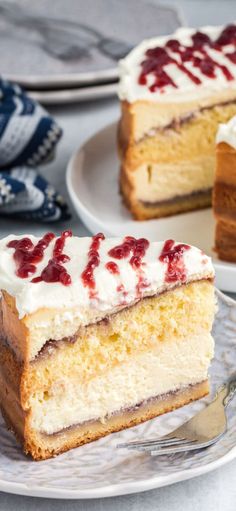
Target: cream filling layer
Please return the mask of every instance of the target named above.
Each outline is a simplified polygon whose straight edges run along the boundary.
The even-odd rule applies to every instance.
[[[104,422],[113,413],[136,406],[146,400],[178,389],[182,387],[200,382],[206,379],[209,365],[213,355],[213,337],[208,333],[202,333],[191,338],[186,338],[177,342],[174,338],[164,343],[159,343],[156,349],[145,353],[139,354],[123,364],[118,364],[111,370],[95,377],[85,384],[78,380],[63,380],[55,382],[50,392],[37,394],[31,397],[29,404],[31,411],[31,427],[42,433],[52,434],[70,426],[82,423],[86,421],[99,419]]]
[[[135,195],[138,200],[149,202],[155,202],[169,200],[178,196],[187,195],[199,191],[207,190],[213,186],[214,165],[215,161],[214,157],[206,156],[199,157],[188,161],[181,161],[178,166],[178,162],[158,164],[144,164],[139,166],[131,175],[132,183],[135,190]]]

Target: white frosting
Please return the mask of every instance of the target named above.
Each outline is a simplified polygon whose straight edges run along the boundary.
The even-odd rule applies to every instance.
[[[137,301],[137,288],[138,278],[137,273],[129,263],[130,257],[120,260],[114,259],[108,255],[109,250],[124,240],[120,238],[106,239],[101,242],[99,250],[100,260],[99,266],[95,268],[94,275],[96,283],[97,298],[91,300],[88,287],[84,286],[81,275],[88,262],[88,252],[91,242],[91,238],[81,238],[75,237],[67,238],[63,252],[70,257],[70,261],[66,262],[64,266],[71,277],[72,281],[71,285],[65,287],[62,283],[31,282],[32,278],[39,276],[51,258],[55,241],[54,239],[45,251],[43,260],[37,265],[37,269],[33,276],[23,279],[16,276],[16,265],[13,257],[14,249],[6,246],[12,239],[20,239],[24,236],[17,236],[11,235],[0,241],[0,289],[7,291],[15,300],[20,319],[21,318],[42,308],[60,309],[63,314],[67,311],[73,309],[73,317],[75,313],[79,316],[86,314],[86,310],[102,311],[102,316],[108,314],[121,305],[124,300],[123,294],[117,291],[117,286],[123,284],[127,293],[126,301],[128,305]],[[144,276],[148,283],[148,287],[142,292],[142,296],[151,295],[170,288],[177,283],[169,284],[165,282],[165,275],[167,264],[158,260],[163,247],[163,242],[152,242],[149,246],[143,260],[142,268]],[[215,276],[210,258],[206,256],[198,248],[192,247],[184,253],[183,258],[186,269],[186,281]],[[106,269],[105,264],[109,261],[114,261],[118,265],[120,275],[113,275]],[[35,245],[40,239],[29,235],[26,235]]]
[[[170,36],[159,37],[145,40],[130,52],[126,58],[120,61],[120,81],[118,93],[120,99],[132,103],[138,100],[150,100],[156,102],[184,102],[196,99],[196,93],[199,100],[206,98],[212,94],[227,89],[236,90],[236,64],[230,61],[224,54],[235,51],[234,45],[229,45],[222,47],[222,51],[217,51],[209,47],[205,47],[209,56],[216,62],[227,67],[233,76],[235,80],[228,81],[219,67],[215,71],[216,77],[213,79],[203,74],[199,68],[193,66],[192,62],[184,62],[185,67],[201,80],[202,83],[198,85],[191,80],[184,72],[180,71],[175,64],[170,64],[164,67],[166,72],[176,84],[177,88],[169,85],[154,92],[149,91],[149,86],[154,82],[154,74],[148,74],[148,85],[139,85],[138,80],[141,70],[141,64],[145,58],[145,52],[149,49],[159,46],[163,47],[169,39],[176,39],[185,46],[190,46],[192,43],[191,36],[196,33],[196,29],[188,28],[180,28],[175,33]],[[217,39],[221,32],[223,27],[218,27],[206,26],[198,30],[210,36],[213,41]],[[167,49],[168,53],[176,60],[180,62],[178,54],[174,53]],[[202,56],[196,51],[196,56]]]
[[[236,116],[234,116],[228,123],[224,124],[220,124],[217,132],[216,139],[216,143],[218,144],[222,142],[224,142],[236,149]]]

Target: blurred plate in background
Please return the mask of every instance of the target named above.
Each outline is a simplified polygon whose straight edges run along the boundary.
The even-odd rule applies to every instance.
[[[172,32],[183,23],[181,17],[175,8],[162,5],[153,5],[144,0],[95,0],[76,0],[55,0],[51,2],[44,0],[34,3],[30,0],[22,0],[16,4],[16,0],[1,0],[0,5],[1,68],[1,76],[17,82],[27,88],[38,90],[46,89],[67,88],[73,86],[112,81],[117,80],[117,62],[118,58],[114,58],[114,49],[117,55],[117,43],[121,52],[126,48],[128,50],[145,38]],[[57,58],[63,45],[67,44],[71,40],[70,50],[76,50],[76,45],[81,46],[81,55],[74,58]],[[60,36],[60,45],[57,41]]]
[[[86,86],[78,88],[63,89],[57,90],[59,89],[47,91],[46,90],[34,91],[28,91],[30,97],[44,105],[52,105],[69,104],[77,102],[82,102],[95,100],[115,96],[117,92],[117,82],[115,83],[110,83],[90,86]]]

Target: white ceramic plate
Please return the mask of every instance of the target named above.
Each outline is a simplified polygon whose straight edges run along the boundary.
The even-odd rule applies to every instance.
[[[228,407],[228,432],[217,444],[201,452],[189,453],[151,458],[147,455],[116,449],[117,443],[166,434],[187,420],[209,402],[210,397],[208,397],[138,426],[106,437],[100,440],[71,451],[53,459],[36,463],[25,457],[16,443],[11,433],[7,431],[0,417],[0,491],[24,495],[57,498],[78,499],[106,497],[138,492],[160,487],[197,476],[215,469],[236,457],[236,397]],[[215,356],[211,369],[211,377],[212,397],[218,386],[229,379],[235,370],[236,345],[235,341],[236,331],[236,306],[235,302],[219,293],[219,308],[213,332],[216,344]]]
[[[117,153],[116,138],[117,125],[114,123],[99,132],[85,143],[81,149],[77,151],[69,163],[67,171],[67,186],[71,199],[78,214],[84,223],[92,233],[102,231],[109,236],[121,236],[125,235],[144,236],[152,240],[161,240],[171,238],[198,246],[206,253],[212,257],[216,271],[216,286],[225,291],[236,292],[236,264],[223,262],[218,260],[212,249],[214,242],[214,221],[211,208],[207,209],[155,220],[141,221],[134,221],[121,200],[118,181],[119,165]]]
[[[118,76],[117,61],[98,48],[98,41],[110,39],[126,43],[128,47],[133,47],[144,39],[159,35],[170,34],[178,28],[184,21],[177,8],[166,5],[155,5],[151,2],[140,0],[95,0],[66,0],[61,0],[33,2],[29,0],[21,0],[20,5],[24,16],[42,17],[48,20],[52,19],[63,20],[63,26],[69,30],[67,41],[71,40],[71,30],[73,35],[72,42],[72,48],[76,41],[87,48],[88,53],[73,59],[63,59],[57,58],[45,51],[44,46],[48,47],[47,38],[47,32],[39,33],[35,29],[35,22],[28,20],[28,24],[17,23],[18,9],[13,9],[15,24],[10,23],[5,11],[1,11],[0,23],[1,33],[1,76],[17,82],[26,87],[37,90],[46,88],[64,88],[84,84],[94,84],[98,82],[115,80]],[[48,41],[53,41],[55,45],[54,25],[51,21],[51,36]],[[90,29],[99,33],[98,39],[91,36]],[[79,28],[78,23],[83,25],[87,30],[86,34]],[[56,41],[59,36],[56,30]],[[58,46],[62,43],[59,37]]]
[[[78,102],[82,102],[90,100],[95,100],[116,95],[117,91],[117,83],[110,83],[97,85],[92,86],[76,88],[48,91],[28,91],[28,95],[33,99],[39,102],[44,105],[53,105],[68,104]]]
[[[73,73],[62,73],[55,76],[49,74],[44,77],[40,75],[25,76],[21,74],[5,73],[4,78],[11,81],[16,82],[26,89],[28,88],[36,93],[41,92],[51,92],[63,90],[67,88],[84,87],[91,85],[97,85],[117,80],[119,75],[117,66],[107,70]]]

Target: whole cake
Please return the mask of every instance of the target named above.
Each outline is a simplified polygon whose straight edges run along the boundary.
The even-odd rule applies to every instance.
[[[220,259],[232,262],[236,262],[236,117],[234,117],[226,124],[221,124],[218,130],[216,140],[216,171],[213,195],[213,207],[216,220],[215,241],[215,249]]]
[[[115,431],[135,425],[208,394],[208,369],[213,353],[213,341],[211,331],[215,306],[213,281],[214,273],[210,259],[197,248],[171,240],[151,243],[143,238],[106,239],[102,233],[90,238],[75,238],[69,230],[57,237],[52,233],[47,233],[40,239],[33,236],[9,236],[0,242],[0,288],[2,292],[0,338],[0,406],[7,423],[22,443],[24,450],[37,460],[45,459]]]
[[[125,202],[135,218],[140,220],[165,216],[199,208],[210,206],[215,166],[215,139],[218,123],[226,123],[236,112],[236,24],[223,27],[206,27],[199,29],[181,28],[171,36],[156,38],[144,41],[129,54],[120,64],[120,76],[119,95],[122,106],[122,112],[119,128],[119,150],[121,162],[120,184],[123,197]]]

